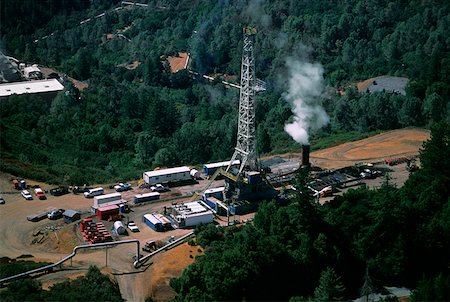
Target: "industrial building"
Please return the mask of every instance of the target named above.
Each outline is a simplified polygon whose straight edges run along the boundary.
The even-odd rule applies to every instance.
[[[200,224],[205,224],[213,222],[214,218],[214,213],[209,209],[197,201],[192,202],[177,204],[167,208],[167,211],[175,223],[179,228],[187,228],[194,227]]]
[[[107,220],[111,217],[115,217],[115,216],[119,215],[119,207],[120,206],[112,204],[114,205],[110,205],[99,207],[97,209],[96,214],[99,219],[103,220]]]
[[[0,84],[0,98],[8,97],[15,94],[19,95],[28,93],[31,94],[38,94],[48,96],[54,96],[57,92],[61,91],[65,88],[58,80],[54,79],[47,79],[49,80],[44,80],[26,81],[10,83]]]
[[[159,170],[144,172],[143,174],[143,178],[146,184],[150,185],[154,185],[160,183],[166,183],[182,181],[191,180],[190,168],[186,166],[181,167],[171,168]]]
[[[28,80],[42,80],[44,77],[42,72],[35,63],[34,65],[25,67],[23,69],[23,73],[24,77]]]
[[[210,197],[203,196],[202,200],[206,205],[208,207],[215,213],[218,215],[225,216],[226,216],[229,208],[224,202],[217,198],[213,196],[208,196]]]
[[[216,187],[218,188],[213,188],[205,190],[203,194],[203,198],[213,197],[217,198],[221,200],[223,199],[223,195],[225,187]]]
[[[106,220],[112,219],[119,216],[121,207],[123,208],[127,201],[123,200],[120,193],[112,193],[110,194],[102,195],[94,197],[93,204],[91,208],[91,212],[96,215],[99,219]]]

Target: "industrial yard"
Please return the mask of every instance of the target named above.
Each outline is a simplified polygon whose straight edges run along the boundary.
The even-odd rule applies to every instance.
[[[12,190],[11,175],[3,173],[0,176],[0,189],[6,201],[1,207],[0,216],[1,222],[0,237],[2,241],[0,248],[0,256],[14,258],[26,254],[32,255],[36,261],[56,262],[69,254],[75,246],[85,244],[79,228],[79,221],[67,224],[62,219],[56,220],[43,219],[37,222],[27,221],[26,216],[51,207],[69,209],[81,212],[81,218],[92,217],[97,221],[101,221],[91,213],[92,199],[85,198],[82,194],[71,193],[60,196],[47,195],[47,200],[25,200],[18,191]],[[150,268],[134,269],[132,263],[135,246],[124,245],[108,249],[107,256],[104,249],[83,252],[75,257],[72,262],[73,268],[86,269],[89,264],[95,264],[101,267],[107,266],[118,281],[124,298],[135,301],[141,299],[152,292],[156,293],[160,291],[159,287],[163,286],[161,297],[171,297],[170,290],[167,286],[168,279],[180,273],[182,268],[165,270],[164,276],[153,277],[150,271],[164,271],[164,267],[177,259],[187,265],[193,260],[190,256],[198,248],[185,245],[175,248],[173,252],[156,256],[146,263]],[[377,162],[376,166],[390,169],[393,183],[401,186],[409,174],[405,164],[390,166],[383,163],[382,159],[402,155],[417,155],[423,140],[428,139],[428,131],[420,129],[406,129],[392,131],[359,141],[345,144],[311,153],[312,164],[321,163],[327,168],[372,161]],[[202,191],[210,181],[204,177],[188,185],[171,187],[169,191],[160,193],[160,200],[134,205],[132,201],[134,195],[150,192],[150,189],[137,188],[137,182],[132,182],[132,190],[121,192],[123,200],[128,201],[131,211],[122,215],[124,226],[128,220],[134,220],[139,228],[140,232],[130,232],[126,235],[113,235],[114,240],[137,239],[143,244],[151,239],[162,244],[192,231],[188,229],[176,229],[158,232],[147,226],[141,218],[147,213],[163,213],[165,209],[175,203],[191,201],[193,192]],[[299,165],[300,157],[292,155],[282,156],[284,164]],[[380,186],[383,178],[361,180],[371,187]],[[46,193],[53,186],[28,180],[29,186],[40,186]],[[41,278],[50,282],[52,275],[56,278],[61,274],[68,279],[72,273],[57,272]],[[233,217],[242,223],[255,215],[251,214]],[[227,216],[217,216],[216,224],[227,225]],[[210,187],[215,188],[223,185],[224,180],[214,180]],[[153,279],[151,289],[141,285],[147,278]],[[113,232],[113,222],[103,220],[106,229]],[[103,185],[106,194],[116,192],[108,185]],[[378,156],[368,153],[367,146],[372,146]],[[333,196],[321,198],[321,203],[332,201]],[[142,292],[130,289],[138,286]],[[66,262],[63,267],[70,267],[70,262]],[[176,254],[174,260],[167,259]],[[137,274],[124,274],[132,272],[141,272]],[[276,163],[271,169],[276,171]],[[80,274],[76,269],[73,274]],[[348,188],[337,193],[345,192]]]

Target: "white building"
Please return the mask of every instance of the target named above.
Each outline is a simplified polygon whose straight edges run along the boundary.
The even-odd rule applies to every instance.
[[[190,180],[191,178],[190,172],[190,168],[186,166],[182,166],[184,167],[179,167],[145,172],[143,174],[143,178],[145,182],[150,185],[154,185],[158,183],[165,183],[181,181],[186,180]]]
[[[48,80],[40,80],[30,81],[14,82],[10,83],[0,84],[0,97],[8,97],[14,94],[20,95],[27,93],[34,94],[43,93],[41,94],[48,93],[56,93],[59,91],[63,91],[64,87],[58,80],[54,79],[50,79]]]
[[[122,199],[122,197],[120,193],[112,193],[110,194],[102,195],[94,197],[93,206],[93,208],[97,208],[112,205],[117,205],[127,202]]]
[[[181,204],[177,204],[172,206],[167,209],[171,216],[177,224],[179,228],[185,228],[194,227],[200,224],[205,224],[213,222],[214,218],[213,212],[202,205],[199,202],[195,201]]]

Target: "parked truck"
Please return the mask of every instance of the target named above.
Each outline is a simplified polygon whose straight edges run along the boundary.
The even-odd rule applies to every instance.
[[[50,189],[50,194],[53,196],[59,196],[70,193],[69,192],[68,187],[64,186],[58,186],[60,187]]]

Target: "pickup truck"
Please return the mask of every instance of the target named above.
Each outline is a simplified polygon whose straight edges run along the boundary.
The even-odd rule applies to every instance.
[[[131,190],[132,188],[131,184],[127,183],[123,184],[125,183],[120,183],[116,185],[115,184],[114,188],[117,192],[128,191],[126,190]]]
[[[60,187],[50,189],[50,194],[54,196],[59,196],[70,193],[69,192],[68,187],[64,186],[60,186]]]
[[[129,229],[133,232],[139,232],[139,228],[137,226],[134,221],[129,221],[127,226],[128,226]]]
[[[37,197],[41,200],[45,200],[46,198],[46,196],[41,188],[37,188],[34,190],[36,197]]]
[[[150,188],[152,192],[165,192],[169,190],[170,189],[166,186],[161,185],[163,184],[156,184],[155,186],[151,186]]]
[[[50,212],[47,214],[47,218],[51,220],[55,220],[63,217],[63,214],[65,210],[63,209],[57,209],[59,210],[54,210]]]

